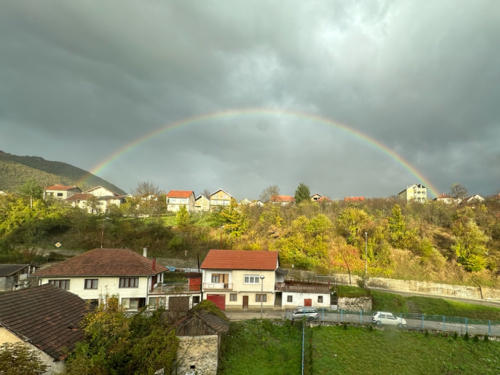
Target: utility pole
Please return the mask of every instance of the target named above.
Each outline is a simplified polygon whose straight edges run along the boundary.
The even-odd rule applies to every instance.
[[[261,305],[261,321],[263,318],[263,284],[265,276],[264,275],[260,275],[261,285],[261,293],[260,297]]]

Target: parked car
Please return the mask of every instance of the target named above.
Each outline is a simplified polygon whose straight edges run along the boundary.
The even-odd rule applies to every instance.
[[[300,320],[304,317],[308,320],[317,320],[319,319],[319,315],[317,309],[313,307],[304,306],[302,307],[298,307],[292,311],[292,320]]]
[[[406,326],[406,320],[402,318],[398,317],[394,317],[393,313],[388,312],[378,311],[373,314],[372,321],[374,324],[381,325],[395,325],[401,328]]]

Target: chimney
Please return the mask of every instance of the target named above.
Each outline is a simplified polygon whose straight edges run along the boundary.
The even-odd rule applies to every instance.
[[[143,250],[143,256],[147,258],[147,247],[144,247]]]

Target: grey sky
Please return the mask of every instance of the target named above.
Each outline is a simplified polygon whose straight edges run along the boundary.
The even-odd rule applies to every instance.
[[[154,130],[189,117],[226,110],[255,107],[304,112],[342,123],[375,139],[408,161],[440,191],[448,191],[451,184],[459,181],[475,193],[491,195],[500,188],[500,1],[487,1],[255,1],[27,1],[19,0],[0,3],[0,150],[20,155],[31,155],[65,162],[90,170],[121,147]],[[313,191],[335,198],[360,195],[371,197],[392,195],[418,180],[395,160],[363,140],[337,128],[291,116],[248,114],[207,120],[167,131],[129,151],[98,174],[129,192],[139,181],[150,181],[164,189],[214,190],[222,187],[238,198],[256,198],[265,187],[276,183],[284,194],[293,194],[299,182],[305,182]]]

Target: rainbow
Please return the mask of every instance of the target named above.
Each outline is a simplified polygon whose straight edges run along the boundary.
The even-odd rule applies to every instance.
[[[375,148],[383,152],[394,160],[413,175],[419,182],[424,184],[436,198],[439,194],[435,186],[420,172],[407,161],[379,141],[362,132],[337,122],[316,115],[290,110],[263,108],[245,108],[243,109],[234,109],[209,113],[183,119],[163,126],[138,138],[118,149],[98,164],[91,169],[90,173],[78,181],[78,184],[85,184],[88,180],[91,174],[97,175],[115,161],[138,146],[159,135],[173,129],[217,118],[227,118],[246,115],[281,115],[304,119],[332,126],[348,133],[366,142]]]

